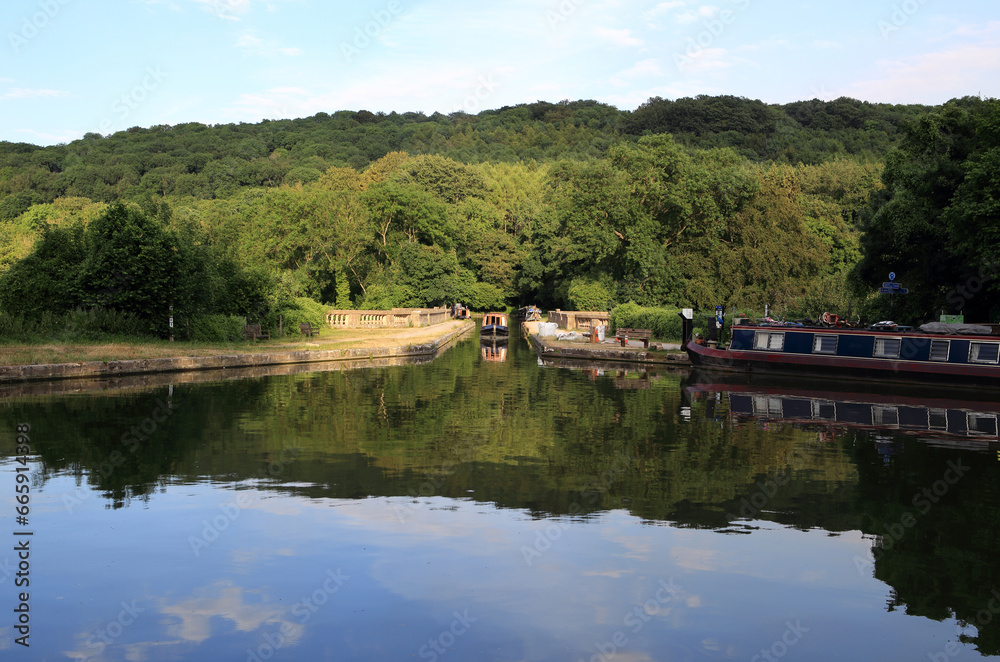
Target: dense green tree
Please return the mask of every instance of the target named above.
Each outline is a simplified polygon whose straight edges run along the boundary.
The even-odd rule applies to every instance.
[[[897,297],[893,314],[906,321],[923,320],[935,311],[964,312],[975,319],[984,320],[1000,302],[995,274],[1000,255],[995,248],[997,203],[1000,189],[995,173],[1000,132],[997,121],[999,101],[969,98],[950,102],[937,112],[929,113],[907,127],[903,142],[887,159],[883,179],[885,190],[874,199],[872,216],[865,223],[861,245],[863,256],[854,273],[854,283],[859,292],[871,291],[892,271],[911,293]],[[888,301],[875,302],[886,312]]]

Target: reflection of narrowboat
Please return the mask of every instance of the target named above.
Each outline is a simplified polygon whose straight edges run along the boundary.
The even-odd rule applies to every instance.
[[[481,353],[483,361],[492,362],[505,362],[507,355],[508,348],[506,343],[501,340],[493,342],[481,342]]]
[[[754,373],[808,374],[871,380],[905,380],[931,382],[943,381],[989,383],[1000,385],[1000,337],[991,335],[993,328],[988,325],[964,325],[924,324],[919,331],[850,328],[842,327],[809,327],[798,324],[758,324],[737,324],[731,327],[731,341],[728,348],[704,346],[685,337],[685,348],[694,366],[709,369]]]
[[[506,315],[504,313],[493,312],[484,314],[482,326],[480,332],[481,338],[508,338],[509,332]]]
[[[1000,404],[987,395],[966,397],[950,395],[942,397],[938,390],[903,390],[899,387],[861,392],[837,390],[830,385],[798,381],[797,387],[769,381],[754,384],[724,383],[714,381],[690,384],[686,392],[695,397],[704,393],[724,393],[728,398],[730,416],[737,420],[758,420],[790,423],[796,425],[813,425],[826,428],[857,429],[914,434],[927,440],[953,442],[957,440],[1000,441]]]

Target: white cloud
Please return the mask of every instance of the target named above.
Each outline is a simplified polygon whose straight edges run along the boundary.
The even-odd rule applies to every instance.
[[[637,46],[642,45],[643,41],[639,38],[632,35],[631,30],[627,29],[614,29],[599,27],[595,31],[600,38],[619,46]]]
[[[204,10],[214,14],[218,17],[227,20],[237,21],[241,20],[240,16],[246,13],[250,9],[251,0],[191,0],[201,6]]]
[[[877,61],[875,77],[847,86],[843,94],[864,100],[900,103],[942,103],[952,98],[980,94],[992,97],[1000,96],[1000,85],[996,75],[996,62],[1000,61],[1000,45],[993,43],[963,45],[952,49],[918,55],[909,58]],[[984,89],[983,81],[989,81]]]
[[[652,58],[636,62],[633,66],[619,72],[609,82],[618,87],[632,86],[635,79],[639,79],[655,77],[661,77],[663,73],[659,60],[655,58]]]
[[[292,57],[302,55],[301,49],[293,47],[281,47],[275,40],[265,40],[253,33],[248,32],[240,36],[235,44],[237,48],[243,49],[248,54],[253,55],[264,56],[283,55]]]

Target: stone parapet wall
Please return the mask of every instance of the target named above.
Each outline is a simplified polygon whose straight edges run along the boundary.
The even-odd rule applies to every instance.
[[[452,312],[450,308],[441,307],[428,309],[415,309],[395,308],[391,310],[329,310],[326,319],[331,328],[384,328],[407,327],[422,327],[445,322],[450,319]]]
[[[590,311],[562,311],[557,309],[553,311],[548,311],[548,321],[556,323],[559,328],[567,330],[590,330],[597,326],[610,326],[610,314],[606,312]]]

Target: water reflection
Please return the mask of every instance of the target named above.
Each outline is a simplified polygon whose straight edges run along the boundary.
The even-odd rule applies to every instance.
[[[498,363],[502,363],[506,361],[508,348],[508,344],[506,339],[499,341],[495,339],[491,341],[481,340],[480,345],[482,360],[487,362]]]
[[[781,388],[771,386],[755,411],[750,390],[708,387],[677,372],[642,371],[635,366],[568,369],[542,366],[524,342],[511,340],[502,371],[484,359],[478,339],[470,337],[428,365],[382,367],[75,394],[32,395],[0,400],[0,431],[26,421],[32,425],[32,513],[37,581],[32,587],[33,654],[52,659],[481,659],[486,660],[749,659],[765,650],[773,657],[918,659],[944,652],[960,627],[964,642],[950,660],[1000,652],[989,601],[998,582],[993,528],[1000,494],[995,446],[927,443],[928,430],[904,435],[900,412],[893,428],[857,427],[836,419],[789,417]],[[13,490],[17,461],[10,443],[0,464],[0,483]],[[0,638],[13,647],[9,626]]]

